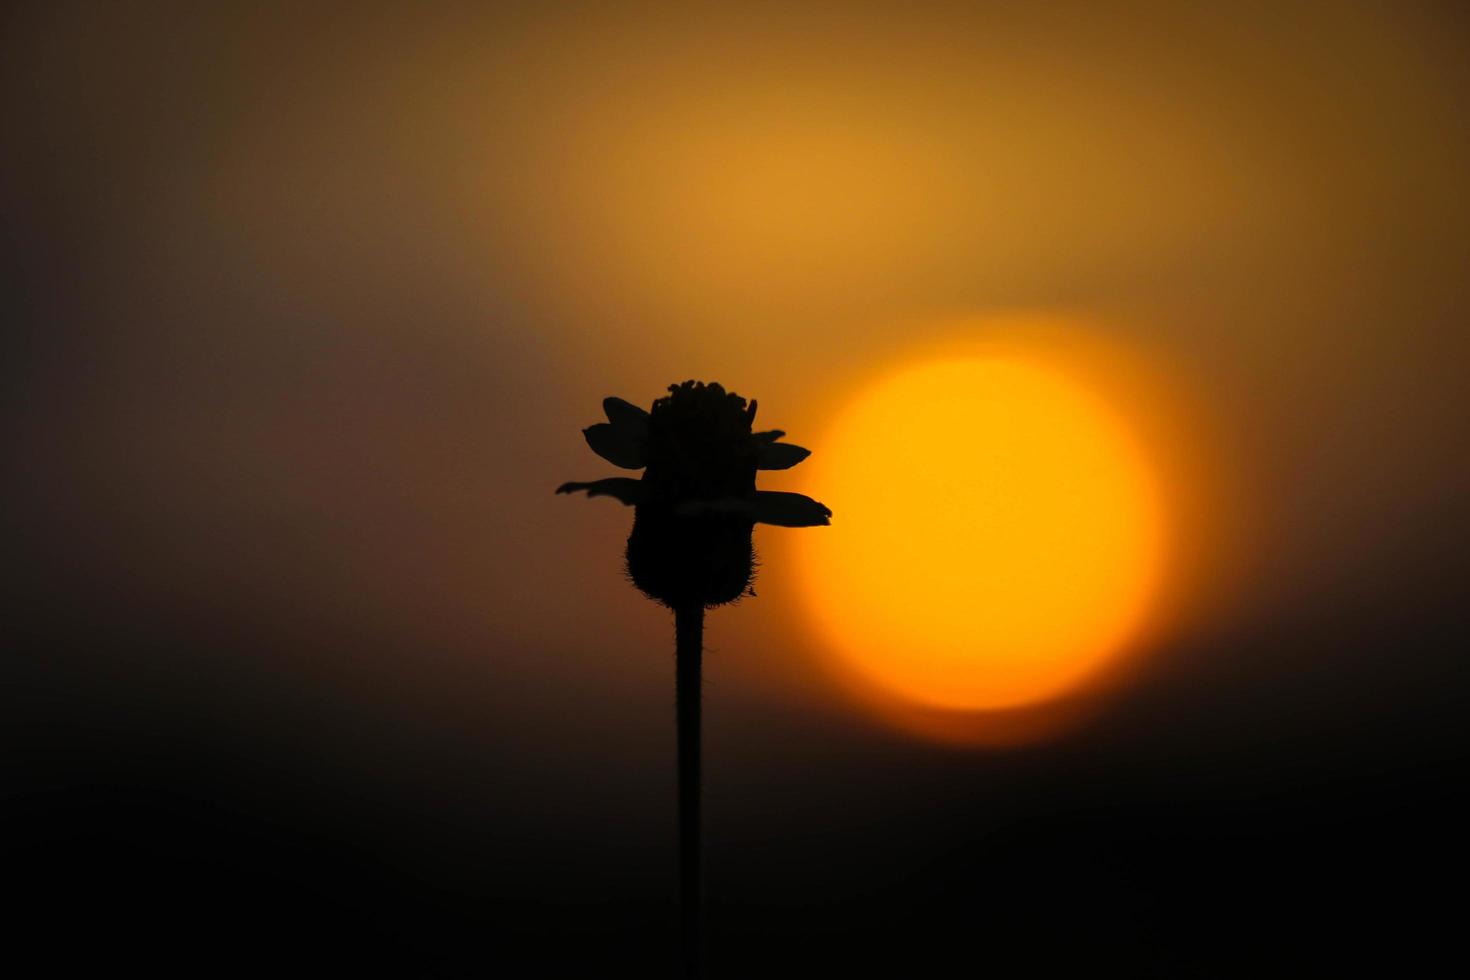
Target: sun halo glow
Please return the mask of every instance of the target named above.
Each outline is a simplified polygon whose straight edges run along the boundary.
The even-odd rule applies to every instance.
[[[987,712],[1031,706],[1070,692],[1115,658],[1136,634],[1157,590],[1163,554],[1163,515],[1155,476],[1132,432],[1106,403],[1065,373],[1037,361],[1011,355],[936,360],[900,372],[863,392],[840,416],[813,458],[812,480],[836,510],[833,526],[801,544],[804,602],[841,663],[872,685],[923,707]]]

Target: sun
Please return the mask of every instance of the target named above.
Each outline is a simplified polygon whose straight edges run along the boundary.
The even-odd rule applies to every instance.
[[[1164,550],[1164,520],[1156,476],[1134,432],[1106,401],[1058,366],[1009,355],[936,360],[903,370],[859,394],[816,448],[811,479],[835,508],[833,527],[801,543],[803,599],[836,656],[865,680],[918,706],[986,712],[1035,705],[1074,690],[1115,659],[1137,633],[1158,590]]]

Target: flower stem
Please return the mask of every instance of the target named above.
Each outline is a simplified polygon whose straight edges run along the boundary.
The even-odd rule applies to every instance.
[[[702,934],[701,784],[701,669],[704,615],[703,606],[696,604],[675,609],[676,639],[676,714],[678,747],[677,766],[678,770],[681,956],[683,976],[692,980],[702,976],[703,947]]]

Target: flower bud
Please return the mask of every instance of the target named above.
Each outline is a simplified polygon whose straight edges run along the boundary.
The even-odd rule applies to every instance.
[[[643,593],[669,607],[714,606],[734,601],[749,590],[754,567],[752,502],[760,450],[751,428],[757,406],[718,385],[690,381],[670,388],[670,395],[654,402],[648,421],[647,462],[626,554],[628,573]]]

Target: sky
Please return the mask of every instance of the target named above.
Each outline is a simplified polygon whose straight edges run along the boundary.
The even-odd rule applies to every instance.
[[[923,976],[955,954],[1007,975],[1236,976],[1268,966],[1402,965],[1445,942],[1453,920],[1424,891],[1460,855],[1444,796],[1465,748],[1458,628],[1464,617],[1470,219],[1467,12],[1452,3],[802,4],[10,4],[0,19],[0,245],[5,261],[4,417],[6,852],[27,905],[18,930],[59,967],[137,961],[163,977],[262,970],[461,977],[516,963],[557,972],[666,969],[673,917],[673,750],[671,617],[631,589],[621,572],[628,511],[551,494],[561,481],[610,475],[581,441],[607,394],[647,404],[671,382],[711,378],[761,402],[761,419],[817,452],[853,394],[894,366],[988,342],[1007,323],[1066,322],[1085,343],[1145,366],[1161,394],[1144,421],[1167,432],[1193,518],[1175,544],[1191,561],[1187,595],[1135,674],[1066,730],[1008,746],[938,736],[886,715],[844,687],[802,601],[799,530],[760,528],[758,597],[710,615],[706,672],[706,788],[713,976],[852,974],[882,963]]]

